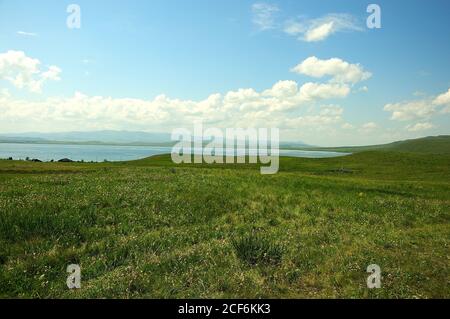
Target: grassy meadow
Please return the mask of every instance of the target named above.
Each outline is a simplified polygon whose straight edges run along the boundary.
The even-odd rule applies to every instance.
[[[323,159],[281,158],[279,174],[262,176],[257,165],[173,165],[168,155],[135,161],[112,163],[38,163],[0,160],[0,297],[41,298],[340,298],[450,298],[450,155],[391,152],[377,150],[363,152],[344,157]],[[66,285],[66,266],[73,263],[81,265],[82,289],[69,290]],[[366,267],[378,263],[382,272],[382,289],[368,289]]]

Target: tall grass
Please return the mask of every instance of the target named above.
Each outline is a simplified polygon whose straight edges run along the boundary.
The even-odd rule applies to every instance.
[[[260,175],[258,167],[237,165],[183,165],[175,167],[168,156],[123,163],[37,163],[0,160],[0,297],[113,298],[163,298],[238,297],[242,298],[319,297],[386,298],[449,297],[448,247],[450,243],[450,157],[378,152],[368,152],[337,159],[315,159],[281,158],[280,173],[270,176]],[[66,284],[66,266],[73,263],[81,265],[82,289],[75,291],[68,290]],[[376,263],[382,270],[382,289],[368,290],[366,284],[366,266]],[[341,167],[353,170],[352,175],[338,172]]]
[[[243,261],[250,265],[276,265],[281,263],[283,252],[283,247],[279,244],[260,233],[252,233],[235,238],[231,241],[238,257]]]

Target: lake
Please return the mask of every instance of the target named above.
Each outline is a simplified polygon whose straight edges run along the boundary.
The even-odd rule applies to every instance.
[[[112,161],[121,161],[134,160],[156,155],[171,153],[171,147],[145,146],[128,146],[106,145],[86,145],[64,144],[37,144],[15,143],[0,143],[0,158],[5,159],[11,157],[16,160],[28,157],[32,159],[36,158],[42,161],[58,160],[64,158],[68,158],[75,161],[91,161],[100,162],[105,160]],[[319,158],[343,156],[348,155],[348,153],[321,151],[285,150],[280,150],[280,156],[287,156],[311,158]]]

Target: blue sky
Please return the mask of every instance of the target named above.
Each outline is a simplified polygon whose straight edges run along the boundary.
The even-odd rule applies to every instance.
[[[2,94],[0,108],[0,132],[48,131],[114,129],[159,131],[188,126],[200,118],[211,125],[231,127],[246,126],[279,126],[282,130],[282,138],[324,145],[365,144],[386,142],[406,138],[450,133],[449,111],[450,65],[450,1],[375,1],[381,8],[381,29],[367,29],[366,22],[368,1],[200,1],[35,1],[0,0],[0,87]],[[295,97],[266,92],[280,81],[285,81],[283,88],[297,82],[298,92],[305,83],[327,84],[326,90],[348,88],[348,92],[324,94],[309,93]],[[81,29],[69,29],[66,25],[67,5],[77,3],[81,9]],[[358,66],[361,71],[370,73],[370,77],[340,82],[345,64]],[[317,57],[313,71],[322,65],[329,69],[319,76],[305,66],[295,73],[292,69],[311,57]],[[329,25],[330,33],[308,40],[308,36]],[[30,73],[30,62],[27,58],[39,60],[37,69]],[[55,66],[54,73],[44,73]]]

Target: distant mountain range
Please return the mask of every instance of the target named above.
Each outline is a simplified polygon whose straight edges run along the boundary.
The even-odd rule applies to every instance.
[[[105,130],[101,131],[79,132],[42,133],[38,132],[0,134],[0,143],[53,143],[88,144],[106,144],[129,145],[173,145],[175,141],[171,141],[171,134],[167,133],[155,133],[135,131],[124,131]],[[310,147],[310,146],[302,142],[281,142],[280,146],[284,148],[291,148]]]

